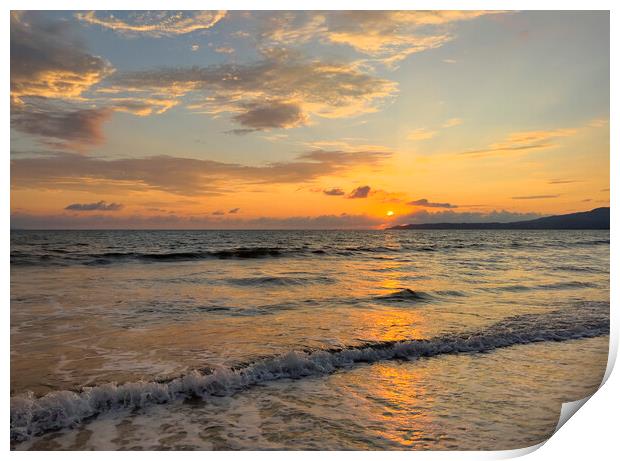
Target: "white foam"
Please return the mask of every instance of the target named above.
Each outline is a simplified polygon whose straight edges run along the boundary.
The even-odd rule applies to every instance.
[[[210,396],[231,394],[262,382],[286,378],[296,379],[308,376],[321,376],[361,362],[371,363],[398,358],[408,359],[464,352],[486,352],[497,348],[542,341],[559,341],[604,335],[609,333],[609,318],[604,313],[580,310],[579,317],[568,316],[564,313],[532,314],[512,317],[473,334],[446,335],[429,340],[411,340],[370,344],[333,350],[320,350],[308,352],[290,352],[286,354],[253,362],[247,365],[232,369],[217,369],[208,374],[198,371],[164,382],[135,382],[117,385],[113,383],[85,388],[79,392],[67,391],[55,391],[37,399],[32,393],[13,397],[11,401],[11,441],[20,441],[44,432],[71,426],[102,413],[117,409],[133,409],[198,396],[206,399]]]

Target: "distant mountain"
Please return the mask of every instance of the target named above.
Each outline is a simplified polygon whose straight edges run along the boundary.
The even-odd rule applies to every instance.
[[[601,207],[590,211],[552,216],[530,220],[505,223],[494,222],[484,223],[439,223],[411,224],[396,226],[389,228],[394,230],[405,229],[437,229],[441,230],[454,229],[511,229],[515,230],[522,229],[558,230],[563,229],[610,229],[610,207]]]

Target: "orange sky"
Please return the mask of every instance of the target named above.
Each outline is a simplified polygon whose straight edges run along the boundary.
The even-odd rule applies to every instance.
[[[274,14],[251,12],[118,13],[18,12],[11,17],[11,202],[13,227],[95,227],[244,228],[304,227],[378,228],[404,222],[518,220],[542,215],[580,211],[609,205],[609,14],[604,12],[441,12],[281,12]]]

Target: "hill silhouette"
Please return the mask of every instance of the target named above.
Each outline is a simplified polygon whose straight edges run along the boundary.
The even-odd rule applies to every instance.
[[[541,230],[580,229],[584,230],[589,229],[610,229],[610,207],[601,207],[589,211],[560,215],[551,216],[530,220],[502,223],[498,222],[478,223],[439,223],[407,224],[388,228],[393,230],[406,229],[436,229],[440,230],[455,229],[499,229],[516,230],[521,229],[526,230],[530,229],[533,230],[537,229]]]

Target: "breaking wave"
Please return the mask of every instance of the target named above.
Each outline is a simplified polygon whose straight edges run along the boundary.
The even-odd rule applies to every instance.
[[[446,354],[488,352],[498,348],[544,341],[561,341],[605,335],[609,333],[608,303],[603,306],[582,306],[574,312],[557,311],[540,314],[527,314],[507,318],[478,331],[468,333],[444,335],[429,339],[415,339],[396,341],[370,342],[359,345],[335,349],[292,351],[279,356],[262,359],[235,367],[193,371],[183,376],[165,381],[133,382],[118,385],[113,383],[84,388],[80,391],[54,391],[37,399],[32,393],[11,397],[11,441],[17,442],[48,431],[70,427],[82,421],[113,410],[141,408],[187,398],[229,395],[264,382],[287,378],[296,379],[311,376],[321,376],[362,363],[373,363],[386,360],[430,357]]]

